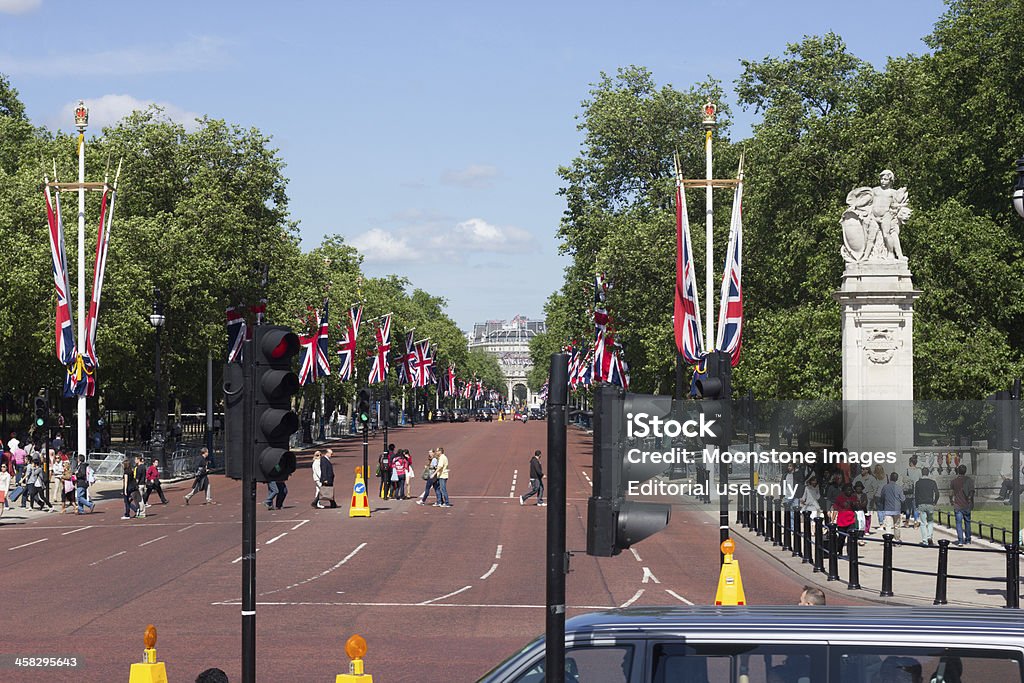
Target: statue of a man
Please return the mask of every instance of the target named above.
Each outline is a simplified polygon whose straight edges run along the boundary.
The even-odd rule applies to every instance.
[[[908,205],[908,195],[906,187],[893,189],[894,173],[886,168],[880,175],[880,185],[872,188],[864,187],[856,188],[849,193],[847,199],[848,208],[842,218],[844,246],[841,251],[846,261],[904,260],[899,234],[902,226],[910,216],[911,210]]]

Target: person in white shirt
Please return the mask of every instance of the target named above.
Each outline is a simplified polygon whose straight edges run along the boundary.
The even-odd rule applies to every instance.
[[[810,511],[812,519],[822,516],[822,511],[820,503],[821,493],[818,484],[817,475],[811,474],[807,480],[805,485],[804,494],[801,500],[801,511]]]
[[[314,454],[311,468],[313,480],[316,492],[314,499],[311,504],[312,507],[317,508],[321,507],[319,503],[320,497],[320,492],[322,487],[321,474],[321,461],[322,453],[318,449]]]

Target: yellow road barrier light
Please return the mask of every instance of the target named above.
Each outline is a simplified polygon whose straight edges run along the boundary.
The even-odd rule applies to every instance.
[[[735,542],[731,539],[727,539],[721,543],[720,549],[724,557],[715,599],[715,605],[745,605],[746,601],[738,561],[734,560]]]
[[[146,627],[144,634],[145,649],[142,662],[131,664],[129,683],[168,683],[165,664],[156,660],[156,650],[157,632],[155,627],[151,624]]]
[[[365,655],[367,650],[367,645],[365,639],[361,636],[355,633],[346,641],[345,648],[346,653],[350,659],[348,674],[340,674],[336,676],[336,683],[372,683],[372,676],[365,673],[362,659]]]

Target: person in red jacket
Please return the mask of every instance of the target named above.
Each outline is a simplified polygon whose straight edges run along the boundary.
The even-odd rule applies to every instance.
[[[842,485],[841,492],[836,498],[832,508],[835,516],[835,522],[839,530],[838,545],[838,554],[842,555],[844,543],[849,538],[851,542],[855,541],[856,525],[856,511],[861,503],[855,493],[851,484],[847,483]]]
[[[159,460],[154,458],[151,464],[147,469],[145,475],[145,483],[146,489],[143,498],[143,502],[148,505],[148,498],[154,491],[158,494],[162,504],[167,504],[168,502],[162,490],[160,479]]]

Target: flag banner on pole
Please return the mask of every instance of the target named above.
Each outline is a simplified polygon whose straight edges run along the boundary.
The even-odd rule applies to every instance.
[[[457,384],[455,366],[450,364],[446,374],[445,393],[450,396],[455,396],[457,392]]]
[[[608,382],[622,387],[623,391],[628,391],[630,378],[629,377],[628,364],[619,352],[614,353],[610,367]]]
[[[59,191],[53,198],[48,183],[45,187],[45,194],[54,279],[57,296],[55,320],[56,353],[59,360],[66,368],[63,395],[67,397],[83,395],[87,388],[87,376],[89,372],[78,352],[74,331],[73,313],[70,304],[70,288]]]
[[[355,367],[354,362],[359,325],[361,321],[362,307],[352,307],[350,311],[350,325],[343,331],[341,340],[338,342],[339,370],[340,381],[347,381],[355,377]]]
[[[476,390],[474,396],[475,400],[482,400],[484,396],[484,389],[482,381],[478,380],[476,383]]]
[[[541,401],[546,402],[548,397],[549,391],[549,380],[546,380],[540,390],[539,395]]]
[[[686,364],[695,364],[704,354],[704,346],[694,269],[693,256],[684,189],[680,181],[677,181],[676,197],[677,249],[677,267],[674,306],[674,326],[676,345]]]
[[[267,299],[263,297],[258,303],[249,309],[254,313],[255,317],[254,321],[255,325],[261,325],[267,323],[266,315]],[[247,331],[250,336],[252,331]]]
[[[406,352],[399,359],[398,368],[399,376],[398,380],[400,385],[411,385],[418,386],[418,377],[417,377],[414,364],[416,357],[414,350],[414,331],[409,331],[406,336],[405,345]]]
[[[329,329],[328,318],[329,303],[325,298],[317,327],[309,336],[299,336],[300,344],[302,351],[298,375],[301,386],[314,382],[318,377],[330,374],[329,362],[327,357]]]
[[[579,351],[574,345],[572,345],[566,349],[571,354],[568,363],[568,384],[570,390],[575,390],[578,380],[579,364],[580,360]]]
[[[388,356],[390,349],[390,336],[391,314],[389,313],[382,318],[376,333],[376,348],[368,380],[370,384],[376,384],[384,382],[387,377],[389,360]]]
[[[414,362],[416,366],[415,370],[418,381],[416,387],[426,387],[437,382],[433,368],[434,363],[431,355],[429,341],[424,340],[415,344],[415,357]]]
[[[241,362],[247,327],[243,313],[244,309],[243,305],[239,303],[239,306],[229,306],[226,310],[226,322],[228,337],[228,345],[227,362]]]
[[[742,269],[742,166],[739,175],[739,182],[735,188],[728,245],[721,289],[721,301],[716,342],[716,349],[730,354],[733,368],[737,365],[740,357],[743,316],[741,277]]]

